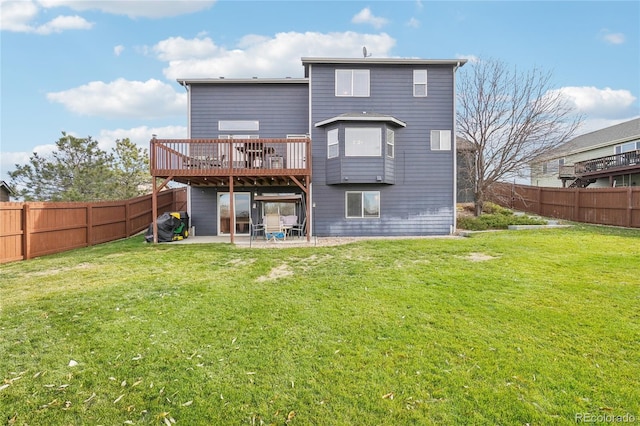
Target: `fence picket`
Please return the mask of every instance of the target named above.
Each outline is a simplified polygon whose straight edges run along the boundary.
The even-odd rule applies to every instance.
[[[640,200],[640,187],[618,187],[596,188],[560,188],[538,187],[508,183],[499,183],[494,186],[489,194],[489,200],[503,206],[543,216],[579,222],[628,227],[640,228],[640,203],[635,203],[636,198]]]
[[[151,194],[133,199],[111,202],[81,203],[13,203],[0,203],[0,263],[30,259],[34,257],[66,251],[73,248],[92,245],[131,236],[146,229],[153,219]],[[179,188],[161,192],[158,196],[157,215],[167,211],[186,211],[186,188]],[[61,234],[70,237],[73,232],[73,238],[61,238]],[[146,216],[149,220],[144,222],[140,219]],[[131,203],[136,205],[135,211],[131,207]],[[15,220],[17,215],[21,220]]]

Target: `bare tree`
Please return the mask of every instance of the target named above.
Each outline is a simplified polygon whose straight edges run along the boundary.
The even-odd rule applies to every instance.
[[[567,104],[559,91],[551,87],[552,74],[538,69],[522,72],[510,68],[501,61],[491,59],[478,61],[458,79],[457,134],[474,145],[475,158],[467,163],[473,166],[475,215],[481,215],[487,192],[495,182],[511,180],[526,169],[531,162],[571,139],[582,120]]]

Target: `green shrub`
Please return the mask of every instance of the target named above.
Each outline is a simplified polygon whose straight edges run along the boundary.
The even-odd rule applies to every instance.
[[[495,214],[507,216],[513,216],[513,211],[511,211],[511,210],[494,203],[488,202],[484,204],[483,209],[484,213],[491,214],[489,215]]]
[[[500,207],[500,210],[492,214],[484,214],[479,217],[463,217],[458,219],[458,228],[474,231],[477,231],[493,229],[507,229],[509,225],[536,225],[547,224],[544,220],[527,216],[517,216],[512,214],[514,213]]]

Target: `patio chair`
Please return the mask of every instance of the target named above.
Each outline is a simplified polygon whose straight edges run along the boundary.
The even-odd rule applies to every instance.
[[[305,227],[306,225],[306,216],[301,223],[297,223],[292,226],[290,230],[291,235],[296,234],[300,237],[304,236],[304,235],[306,231]]]
[[[261,232],[264,236],[265,228],[264,217],[263,219],[263,223],[259,223],[257,224],[253,223],[253,221],[251,217],[250,218],[250,237],[253,241]]]
[[[265,225],[265,239],[269,240],[273,239],[274,241],[279,240],[285,240],[285,233],[283,230],[279,215],[273,215],[271,214],[266,216]]]

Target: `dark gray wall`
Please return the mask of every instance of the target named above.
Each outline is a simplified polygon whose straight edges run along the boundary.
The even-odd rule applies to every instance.
[[[196,85],[191,88],[191,138],[210,138],[226,132],[218,131],[218,120],[260,120],[260,130],[256,132],[237,132],[242,134],[253,133],[263,138],[283,137],[287,134],[306,134],[311,126],[313,164],[312,188],[314,207],[313,233],[320,236],[417,235],[449,234],[455,219],[453,177],[454,151],[430,151],[430,130],[451,130],[454,136],[454,72],[451,65],[428,65],[428,96],[424,98],[413,98],[413,69],[426,66],[398,65],[376,65],[370,67],[371,96],[366,98],[346,97],[335,97],[334,65],[312,64],[310,76],[312,109],[311,125],[309,122],[309,89],[306,84],[208,84]],[[315,128],[314,124],[347,112],[359,112],[363,111],[390,115],[408,124],[405,128],[395,128],[395,157],[392,164],[385,164],[385,168],[390,167],[392,179],[382,184],[329,184],[327,177],[326,138],[325,128]],[[196,228],[197,235],[217,235],[216,218],[216,190],[212,188],[193,188],[191,198],[192,206],[191,219]],[[374,219],[345,219],[345,191],[381,191],[381,217]],[[367,173],[366,166],[360,164],[358,173]],[[353,69],[357,66],[340,65],[341,69]]]
[[[218,188],[208,187],[191,187],[191,212],[190,217],[191,225],[195,227],[196,236],[213,236],[218,235],[217,204],[217,200]]]
[[[424,66],[390,65],[375,65],[370,67],[370,98],[336,97],[334,91],[335,65],[312,64],[310,75],[312,97],[313,201],[316,206],[314,210],[314,232],[318,236],[335,235],[355,236],[378,235],[425,235],[448,234],[455,220],[453,177],[454,151],[430,151],[430,130],[451,130],[455,136],[453,109],[454,105],[454,72],[452,66],[433,65],[426,67],[428,71],[428,96],[423,98],[413,98],[413,68],[424,69]],[[326,177],[326,133],[324,128],[315,128],[313,124],[347,112],[360,112],[364,111],[390,115],[406,123],[406,128],[395,129],[394,184],[328,185]],[[381,217],[377,219],[345,219],[345,194],[347,190],[381,191]],[[340,69],[355,69],[355,66],[339,65]]]
[[[260,130],[255,132],[243,131],[234,132],[238,134],[257,134],[262,138],[284,138],[288,134],[308,134],[308,85],[304,83],[263,84],[252,83],[248,84],[200,84],[191,86],[191,138],[214,138],[221,134],[228,134],[233,132],[218,130],[218,120],[260,120]]]
[[[196,227],[196,236],[213,236],[218,235],[217,204],[218,193],[229,192],[228,188],[222,187],[191,187],[191,215],[190,217],[191,225]],[[292,186],[287,186],[283,187],[243,188],[236,188],[235,192],[251,192],[251,212],[253,223],[262,223],[262,210],[259,202],[254,201],[254,193],[261,195],[266,194],[300,194],[301,192],[299,188]],[[298,204],[297,212],[301,223],[304,216],[304,209],[302,205]]]
[[[220,84],[196,84],[191,87],[191,138],[215,138],[220,134],[231,134],[235,132],[218,131],[218,120],[258,120],[260,124],[259,132],[237,131],[236,134],[257,134],[261,138],[284,138],[288,134],[308,134],[308,85],[304,83],[262,83],[235,84],[224,83]],[[228,192],[228,188],[191,187],[191,222],[196,228],[196,235],[217,235],[217,192]],[[254,189],[236,188],[236,192],[254,191]],[[275,192],[278,188],[269,188],[268,192]],[[285,192],[294,192],[290,188]]]

